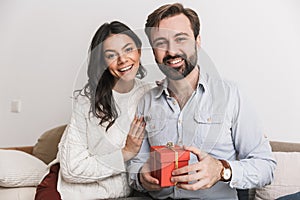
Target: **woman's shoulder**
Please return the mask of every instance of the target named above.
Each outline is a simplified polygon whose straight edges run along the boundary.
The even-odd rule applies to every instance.
[[[74,93],[73,98],[72,96],[72,100],[73,106],[77,107],[78,106],[83,107],[81,108],[85,107],[89,108],[90,106],[90,98],[87,96],[81,93]]]

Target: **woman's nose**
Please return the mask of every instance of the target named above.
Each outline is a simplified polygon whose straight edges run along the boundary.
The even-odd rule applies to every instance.
[[[127,62],[127,56],[124,54],[120,54],[118,57],[117,64],[118,62],[118,65],[122,64]]]

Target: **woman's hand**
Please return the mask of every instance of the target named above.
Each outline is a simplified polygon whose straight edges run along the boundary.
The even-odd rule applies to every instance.
[[[122,150],[124,161],[127,161],[134,157],[138,152],[140,148],[144,137],[145,123],[143,117],[139,117],[135,116],[131,124],[129,132],[127,138],[125,147]]]

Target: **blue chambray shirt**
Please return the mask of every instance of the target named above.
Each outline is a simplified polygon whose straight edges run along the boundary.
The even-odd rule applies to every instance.
[[[166,145],[167,141],[179,145],[194,146],[218,159],[223,159],[228,161],[232,169],[232,178],[230,182],[217,182],[212,188],[193,191],[184,190],[176,187],[163,188],[161,191],[148,192],[155,199],[173,198],[178,199],[182,198],[189,199],[237,199],[237,193],[235,188],[242,189],[260,187],[270,183],[273,178],[273,174],[276,164],[271,152],[271,148],[269,142],[263,135],[262,128],[253,110],[249,105],[235,84],[210,76],[206,73],[200,73],[199,69],[199,77],[197,88],[181,110],[179,105],[175,99],[170,96],[167,87],[167,81],[165,80],[155,88],[146,93],[138,105],[137,112],[139,115],[143,115],[146,122],[146,128],[144,141],[137,156],[128,162],[129,182],[132,187],[140,191],[145,191],[138,181],[137,173],[149,157],[150,146],[159,145]],[[191,153],[190,164],[198,161],[196,156]]]

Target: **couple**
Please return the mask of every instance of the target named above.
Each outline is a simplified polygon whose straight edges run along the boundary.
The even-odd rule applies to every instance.
[[[128,197],[134,189],[141,192],[148,192],[152,198],[159,199],[173,198],[198,199],[238,199],[236,189],[244,189],[263,186],[271,182],[276,163],[272,156],[268,140],[264,137],[253,113],[234,84],[215,79],[201,71],[198,62],[197,52],[200,47],[199,19],[195,11],[176,3],[161,6],[148,16],[145,31],[151,45],[158,67],[167,77],[155,87],[138,79],[145,77],[145,71],[140,62],[142,44],[136,34],[125,25],[119,22],[106,23],[99,28],[91,42],[88,71],[88,83],[75,97],[72,118],[60,142],[57,158],[51,165],[50,171],[38,187],[35,199],[102,199]],[[181,145],[192,153],[189,166],[174,170],[171,182],[177,182],[177,187],[160,188],[158,180],[151,176],[148,162],[150,146],[164,145],[169,141]]]

